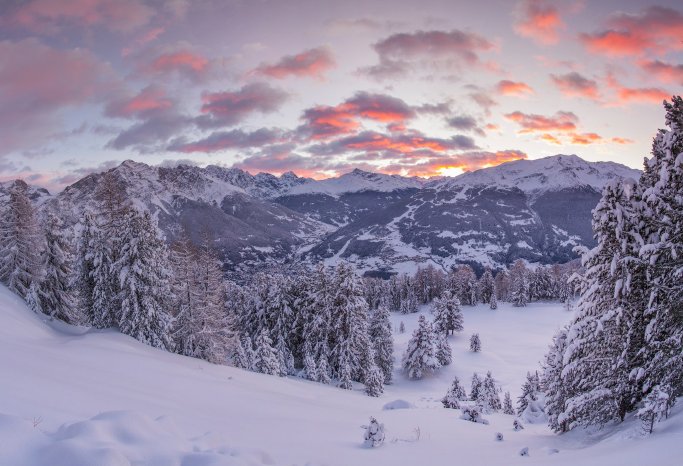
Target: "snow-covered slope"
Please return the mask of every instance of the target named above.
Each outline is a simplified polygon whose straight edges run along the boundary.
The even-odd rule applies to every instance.
[[[575,155],[556,155],[533,160],[520,160],[506,163],[496,166],[465,173],[456,177],[443,179],[432,182],[429,186],[439,189],[467,186],[483,186],[516,187],[527,193],[536,193],[588,186],[600,192],[608,181],[617,178],[630,178],[639,179],[640,171],[612,162],[588,162]]]
[[[356,168],[355,170],[335,178],[330,178],[318,181],[312,180],[305,183],[293,186],[281,195],[316,194],[324,194],[335,196],[346,193],[353,193],[366,191],[387,192],[413,188],[418,189],[422,187],[424,183],[422,179],[415,177],[408,178],[397,175],[388,175],[364,171]]]
[[[516,398],[526,370],[535,370],[553,330],[571,318],[559,305],[535,303],[522,310],[502,305],[497,312],[482,308],[465,308],[465,332],[451,338],[454,364],[423,381],[409,381],[397,369],[394,382],[379,399],[364,396],[359,385],[351,392],[298,379],[267,376],[166,353],[141,344],[114,331],[92,331],[44,322],[4,287],[0,289],[0,464],[13,466],[170,465],[329,465],[451,465],[455,463],[489,465],[680,465],[680,442],[683,437],[683,415],[680,402],[670,419],[657,425],[654,435],[644,438],[633,420],[593,436],[581,431],[562,436],[552,435],[543,424],[527,425],[525,431],[513,432],[511,415],[489,415],[490,425],[475,424],[459,419],[459,411],[442,408],[439,402],[456,373],[467,386],[473,370],[482,374],[490,369],[500,385]],[[362,425],[373,415],[386,425],[387,441],[380,449],[361,448]],[[404,319],[407,331],[396,336],[397,359],[404,348],[419,315],[393,316],[395,326]],[[467,351],[467,339],[472,332],[480,332],[483,352],[474,354]],[[383,410],[383,405],[402,399],[414,408]],[[530,457],[517,456],[522,447],[529,447]],[[495,432],[504,433],[503,442],[494,441]]]

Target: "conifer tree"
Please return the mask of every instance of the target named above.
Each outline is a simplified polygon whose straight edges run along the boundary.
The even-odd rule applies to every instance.
[[[32,283],[38,281],[42,275],[40,253],[43,248],[43,241],[40,234],[35,210],[28,196],[28,185],[20,180],[15,180],[9,191],[9,201],[5,207],[0,222],[0,280],[12,291],[21,297],[26,298]]]
[[[495,412],[501,410],[502,406],[499,395],[500,390],[496,384],[491,372],[489,371],[484,379],[482,383],[482,391],[483,393],[482,398],[484,402],[485,411],[491,411]]]
[[[515,415],[515,412],[512,403],[511,397],[509,392],[505,392],[505,394],[503,404],[503,413],[509,415]]]
[[[513,265],[509,272],[510,299],[514,306],[519,307],[525,307],[529,301],[529,289],[528,272],[524,263],[520,258]]]
[[[459,299],[449,291],[445,291],[441,298],[434,299],[434,330],[439,333],[448,334],[453,334],[454,331],[461,331],[463,328],[463,317],[459,305]]]
[[[442,367],[443,366],[450,365],[452,361],[452,350],[448,342],[446,334],[441,333],[435,333],[436,345],[436,357]]]
[[[491,296],[490,303],[489,301],[490,309],[492,310],[496,310],[498,306],[497,302],[496,291],[494,286],[494,291]]]
[[[39,306],[42,312],[60,320],[73,324],[78,324],[82,320],[78,310],[73,291],[73,257],[70,244],[65,236],[61,220],[53,215],[49,215],[46,223],[45,234],[45,248],[43,254],[43,275],[37,286]]]
[[[465,390],[460,383],[458,378],[456,375],[453,380],[452,384],[449,390],[445,396],[441,401],[445,408],[458,409],[461,407],[461,402],[467,400],[467,396]]]
[[[151,346],[171,350],[173,345],[170,333],[173,320],[169,312],[170,280],[170,269],[167,246],[159,236],[159,230],[148,211],[142,214],[129,210],[122,234],[122,246],[116,266],[119,271],[119,283],[121,308],[118,319],[118,325],[121,332]]]
[[[556,432],[566,432],[568,429],[567,423],[563,418],[563,413],[566,407],[566,401],[570,394],[569,388],[563,383],[562,376],[565,366],[563,357],[567,346],[567,328],[561,330],[554,336],[552,345],[545,357],[542,374],[540,380],[540,384],[545,395],[545,410],[547,415],[550,428]]]
[[[495,294],[495,283],[494,278],[491,272],[490,268],[487,267],[485,271],[479,280],[478,285],[478,291],[481,302],[485,304],[490,304],[492,298]]]
[[[431,325],[424,316],[420,316],[418,320],[418,327],[413,333],[403,357],[403,367],[406,371],[409,378],[416,379],[421,379],[425,373],[435,370],[440,366],[436,353],[437,349],[434,334]]]
[[[535,404],[539,400],[540,388],[540,383],[538,373],[534,372],[534,373],[527,372],[526,379],[522,387],[522,393],[518,399],[517,406],[517,414],[521,416],[525,411],[529,405]]]
[[[377,366],[373,365],[368,372],[366,376],[364,381],[365,387],[365,391],[368,396],[377,397],[383,393],[383,389],[384,377],[382,372]]]
[[[272,341],[266,329],[262,329],[260,333],[258,334],[254,343],[255,347],[254,361],[253,366],[255,371],[266,374],[283,376],[287,374],[282,373],[280,362]]]
[[[481,401],[483,393],[482,381],[477,373],[474,373],[471,381],[470,400],[474,401],[478,403]]]
[[[476,333],[471,335],[470,342],[470,351],[475,353],[481,351],[481,343],[480,338],[478,333]]]
[[[373,346],[375,357],[375,363],[382,372],[384,379],[384,383],[387,384],[391,382],[393,370],[393,341],[389,311],[385,305],[380,304],[372,316],[370,321],[369,334],[371,342]]]

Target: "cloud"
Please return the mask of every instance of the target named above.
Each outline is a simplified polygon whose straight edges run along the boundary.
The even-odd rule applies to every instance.
[[[250,83],[235,91],[229,91],[209,93],[203,93],[202,98],[201,116],[196,119],[197,125],[203,128],[209,128],[235,125],[255,113],[267,114],[277,111],[289,97],[287,93],[279,89],[274,88],[264,83]]]
[[[201,152],[208,153],[232,149],[241,149],[255,147],[260,147],[284,141],[282,131],[276,129],[262,128],[252,132],[247,132],[240,129],[215,132],[203,139],[192,142],[188,142],[181,139],[174,141],[168,146],[168,150],[186,153]]]
[[[669,83],[675,83],[683,85],[683,64],[679,64],[675,65],[658,60],[646,61],[640,63],[641,68],[649,74],[657,76],[661,81]]]
[[[476,119],[471,116],[465,115],[457,115],[447,119],[448,126],[462,131],[470,131],[481,136],[485,135],[484,131],[478,126]]]
[[[613,137],[612,139],[611,137],[611,142],[617,144],[624,145],[628,144],[632,144],[635,142],[632,140],[627,138],[617,137]]]
[[[472,100],[479,106],[483,109],[486,115],[490,115],[491,111],[491,108],[498,105],[498,102],[491,97],[488,93],[484,91],[479,89],[475,89],[475,91],[468,94],[468,97]]]
[[[611,15],[607,21],[604,30],[591,34],[581,34],[581,39],[588,50],[593,53],[616,57],[625,56],[641,56],[650,53],[664,53],[683,50],[683,43],[681,39],[683,35],[683,14],[675,9],[659,6],[651,6],[636,14],[625,13],[621,12]]]
[[[24,3],[13,11],[8,17],[7,23],[12,26],[18,26],[38,34],[52,34],[65,30],[70,26],[93,27],[101,27],[121,33],[127,33],[147,25],[155,15],[155,11],[140,0],[32,0]]]
[[[521,134],[532,133],[543,133],[551,131],[567,132],[576,130],[579,119],[573,112],[560,111],[551,117],[535,114],[529,114],[517,111],[504,115],[507,119],[516,123],[522,128],[517,132]]]
[[[68,108],[106,99],[119,85],[110,68],[85,49],[60,50],[45,45],[34,39],[26,39],[17,42],[0,41],[0,117],[0,153],[8,153],[14,150],[28,149],[43,144],[51,134],[61,130],[63,123],[59,118],[60,112]]]
[[[472,151],[446,156],[434,157],[415,163],[397,163],[382,167],[379,171],[390,174],[400,174],[410,176],[433,176],[446,174],[451,175],[457,172],[470,171],[497,165],[503,163],[527,158],[527,154],[518,150],[503,150],[495,152],[481,151]]]
[[[379,57],[379,64],[368,67],[360,68],[359,73],[381,80],[402,77],[408,74],[410,70],[438,64],[459,67],[463,65],[482,65],[478,54],[495,49],[494,44],[482,36],[476,34],[455,29],[450,31],[431,30],[427,31],[420,30],[412,33],[399,33],[391,35],[372,45]]]
[[[541,44],[547,45],[559,42],[559,30],[563,28],[564,24],[556,7],[541,0],[525,0],[519,4],[517,13],[518,19],[514,26],[515,31],[520,35],[531,39]]]
[[[400,134],[385,134],[374,131],[364,131],[355,135],[344,137],[331,142],[312,146],[307,149],[311,153],[319,155],[336,155],[348,152],[358,152],[387,151],[391,154],[409,155],[417,151],[424,150],[440,153],[456,150],[469,150],[478,148],[471,137],[458,135],[448,139],[428,137],[417,131],[412,131]]]
[[[550,76],[555,85],[559,88],[562,93],[568,96],[576,96],[588,98],[594,100],[599,100],[600,96],[599,97],[598,85],[596,81],[587,78],[576,72],[571,72],[566,74],[560,75],[551,74]]]
[[[131,148],[141,153],[154,152],[162,150],[169,139],[186,130],[192,124],[193,120],[189,117],[172,111],[166,112],[158,112],[148,115],[146,119],[135,124],[120,133],[106,144],[106,148],[121,150]]]
[[[530,86],[525,83],[521,82],[516,82],[508,80],[501,80],[496,86],[496,90],[499,94],[507,96],[523,96],[531,94],[534,94],[534,90]]]
[[[252,71],[252,74],[260,75],[278,79],[282,79],[290,76],[323,78],[324,73],[333,68],[335,64],[332,54],[326,47],[320,47],[318,48],[310,49],[295,55],[286,56],[281,59],[275,64],[263,64]]]
[[[341,135],[354,133],[361,128],[361,118],[387,124],[402,124],[415,117],[416,110],[402,100],[388,95],[363,92],[359,92],[335,107],[325,106],[318,106],[305,110],[302,118],[305,123],[299,129],[300,133],[315,139],[327,139]]]
[[[193,80],[198,80],[204,77],[209,69],[210,63],[208,59],[199,54],[189,50],[177,50],[163,53],[155,57],[150,63],[143,66],[141,70],[143,74],[152,75],[162,75],[175,73]]]
[[[148,114],[161,111],[167,110],[173,107],[174,103],[166,94],[163,88],[153,84],[144,88],[135,96],[122,98],[111,101],[105,108],[105,115],[112,117],[130,118],[135,117],[143,117]]]
[[[570,138],[570,143],[574,145],[589,145],[597,143],[603,142],[603,137],[596,133],[592,132],[590,133],[573,133],[570,135],[571,139]]]
[[[616,100],[609,104],[613,106],[619,106],[634,103],[653,103],[660,104],[665,100],[669,99],[672,95],[660,88],[655,87],[637,88],[628,87],[621,84],[611,73],[606,80],[608,87],[616,93]]]

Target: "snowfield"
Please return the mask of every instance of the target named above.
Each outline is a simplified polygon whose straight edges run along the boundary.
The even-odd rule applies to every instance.
[[[153,349],[114,331],[91,331],[43,321],[5,288],[0,286],[0,465],[90,466],[95,465],[341,465],[442,465],[465,464],[498,465],[680,465],[683,424],[680,402],[670,419],[656,425],[653,436],[642,436],[639,423],[632,419],[594,434],[578,430],[562,436],[553,435],[544,424],[528,425],[520,433],[512,430],[513,417],[501,414],[486,415],[490,425],[476,424],[459,419],[460,411],[442,408],[440,401],[456,373],[468,390],[473,372],[491,371],[503,390],[517,397],[527,370],[536,369],[556,328],[569,321],[572,315],[556,303],[535,303],[519,310],[503,302],[495,312],[483,306],[463,309],[465,330],[450,339],[454,364],[420,381],[407,380],[400,370],[400,357],[420,314],[391,316],[395,330],[396,366],[393,383],[379,399],[365,396],[360,385],[352,392],[293,378],[278,378],[209,363]],[[386,426],[387,442],[378,449],[362,448],[362,426],[371,415]],[[482,352],[468,352],[470,334],[477,332],[481,336]],[[406,333],[397,333],[400,320],[405,323]],[[529,456],[518,456],[523,447],[528,447]],[[496,432],[503,433],[504,441],[495,441]]]

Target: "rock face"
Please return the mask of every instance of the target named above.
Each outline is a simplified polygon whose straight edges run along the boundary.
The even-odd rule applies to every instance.
[[[155,213],[168,239],[173,240],[184,230],[195,240],[205,231],[212,236],[227,270],[238,270],[266,264],[300,261],[334,263],[342,259],[354,262],[360,269],[379,274],[412,270],[419,263],[431,263],[446,268],[459,263],[469,263],[479,270],[486,266],[501,267],[519,258],[545,263],[564,262],[575,257],[573,246],[592,244],[591,213],[606,182],[615,178],[639,178],[640,172],[612,162],[591,163],[572,155],[558,155],[541,159],[512,162],[455,177],[431,180],[385,175],[356,170],[336,178],[318,181],[288,173],[278,177],[263,173],[252,175],[241,170],[212,166],[202,168],[183,165],[172,168],[152,167],[128,160],[110,171],[120,180],[132,202]],[[91,174],[42,204],[47,208],[57,209],[75,223],[85,208],[94,205],[94,193],[101,174]]]

